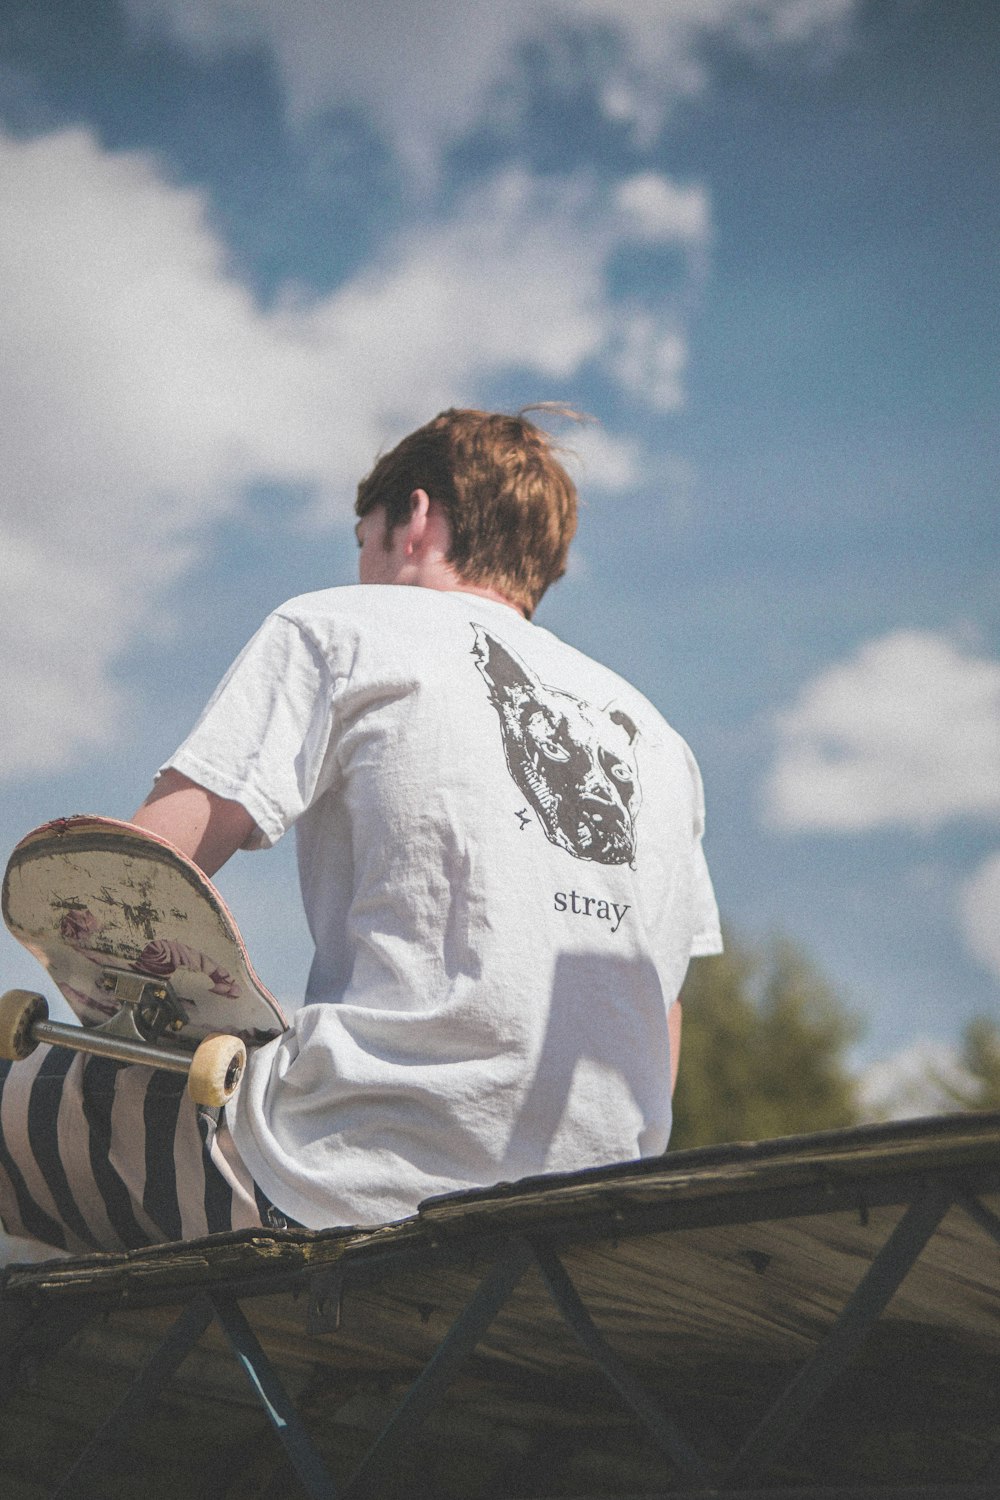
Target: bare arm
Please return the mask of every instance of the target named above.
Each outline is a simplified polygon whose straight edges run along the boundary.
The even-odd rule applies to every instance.
[[[681,1044],[682,1018],[682,1008],[681,1003],[678,999],[671,1007],[668,1013],[668,1025],[670,1049],[671,1084],[671,1096],[673,1094],[677,1078]]]
[[[219,797],[175,770],[169,769],[163,773],[146,799],[133,816],[131,822],[168,840],[196,863],[210,877],[238,850],[245,845],[254,833],[256,826],[250,815],[240,803]]]

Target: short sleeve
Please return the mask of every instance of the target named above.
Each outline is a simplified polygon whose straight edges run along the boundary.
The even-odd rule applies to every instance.
[[[219,685],[189,736],[159,770],[173,768],[220,797],[240,803],[254,820],[261,835],[250,847],[269,847],[275,843],[327,787],[333,771],[329,753],[332,719],[331,669],[314,642],[294,623],[280,614],[272,614],[246,646]]]

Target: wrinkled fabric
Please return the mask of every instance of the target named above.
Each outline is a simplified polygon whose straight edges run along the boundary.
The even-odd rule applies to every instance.
[[[671,1121],[668,1016],[691,956],[720,950],[718,915],[702,850],[703,806],[699,773],[688,747],[634,687],[505,606],[470,595],[404,587],[356,586],[301,596],[272,613],[227,674],[196,727],[167,765],[249,810],[265,848],[295,825],[303,900],[316,950],[305,999],[284,1036],[253,1053],[239,1094],[226,1113],[240,1155],[271,1201],[305,1225],[372,1224],[409,1215],[429,1195],[659,1153],[666,1147]]]

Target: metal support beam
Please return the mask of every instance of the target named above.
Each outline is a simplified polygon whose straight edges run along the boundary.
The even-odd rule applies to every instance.
[[[703,1488],[709,1487],[710,1476],[699,1455],[673,1421],[665,1415],[606,1342],[592,1320],[570,1277],[556,1254],[547,1248],[535,1245],[535,1256],[548,1291],[563,1318],[580,1343],[627,1405],[637,1415],[660,1449],[666,1453],[684,1479]]]
[[[1000,1218],[972,1195],[963,1195],[957,1200],[967,1213],[986,1233],[990,1235],[1000,1243]]]
[[[293,1467],[311,1500],[336,1500],[337,1490],[307,1432],[298,1411],[279,1380],[273,1367],[236,1300],[219,1293],[212,1293],[208,1300],[238,1360],[286,1452]]]
[[[826,1337],[782,1393],[725,1471],[724,1485],[752,1479],[787,1444],[809,1412],[854,1355],[908,1273],[949,1208],[951,1199],[943,1184],[934,1183],[907,1210],[877,1254]]]
[[[973,1194],[962,1194],[957,1201],[978,1226],[1000,1244],[1000,1217],[982,1203]],[[1000,1445],[992,1453],[985,1464],[979,1477],[982,1483],[990,1485],[1000,1491]]]
[[[360,1500],[364,1496],[376,1495],[379,1500],[388,1500],[400,1480],[399,1456],[412,1439],[499,1312],[533,1259],[530,1247],[522,1241],[512,1241],[501,1247],[495,1262],[457,1318],[423,1370],[350,1479],[343,1492],[343,1500]],[[419,1483],[411,1482],[410,1493],[426,1493]]]
[[[81,1477],[99,1449],[112,1442],[118,1434],[125,1435],[131,1426],[138,1422],[212,1321],[213,1310],[207,1298],[198,1296],[184,1310],[163,1340],[146,1362],[117,1406],[98,1430],[53,1492],[52,1500],[73,1500],[81,1494]]]

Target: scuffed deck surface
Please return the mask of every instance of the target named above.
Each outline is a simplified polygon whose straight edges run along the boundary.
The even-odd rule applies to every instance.
[[[936,1183],[946,1186],[951,1205],[859,1352],[758,1482],[777,1486],[973,1484],[1000,1438],[1000,1241],[1000,1116],[982,1114],[703,1151],[429,1201],[414,1219],[368,1231],[242,1233],[144,1251],[7,1269],[0,1298],[6,1408],[0,1436],[0,1491],[6,1500],[36,1500],[50,1494],[192,1296],[215,1290],[237,1297],[337,1484],[342,1486],[505,1246],[526,1241],[556,1253],[606,1342],[701,1454],[724,1466],[825,1335],[909,1205]],[[672,1468],[561,1319],[537,1266],[531,1265],[403,1459],[396,1479],[413,1494],[448,1497],[646,1495],[683,1487]],[[194,1347],[146,1417],[104,1447],[73,1494],[240,1500],[302,1493],[250,1385],[216,1325]]]

